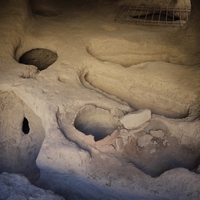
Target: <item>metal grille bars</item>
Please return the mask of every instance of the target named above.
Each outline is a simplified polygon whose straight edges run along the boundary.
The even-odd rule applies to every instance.
[[[184,25],[188,19],[191,10],[188,8],[167,8],[155,7],[135,6],[123,6],[119,13],[115,19],[116,22],[125,23],[132,23],[142,25],[148,25],[167,26],[173,26],[175,27]]]

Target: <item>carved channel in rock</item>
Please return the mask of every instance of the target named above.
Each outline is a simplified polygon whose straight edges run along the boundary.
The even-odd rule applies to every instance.
[[[179,66],[161,62],[157,62],[155,63],[141,64],[125,69],[119,66],[113,66],[112,64],[106,63],[90,69],[88,73],[84,76],[85,82],[89,83],[93,87],[98,89],[108,94],[115,96],[121,100],[127,102],[133,109],[142,109],[146,108],[157,114],[172,118],[184,118],[190,115],[198,115],[199,106],[199,102],[197,101],[199,93],[199,85],[196,81],[194,85],[193,81],[199,76],[200,72],[193,70],[197,67],[191,68]],[[179,77],[181,77],[181,84]]]
[[[54,52],[50,50],[41,48],[35,48],[37,49],[33,49],[29,51],[28,51],[22,55],[19,59],[19,63],[22,63],[28,65],[33,65],[37,67],[39,71],[44,70],[54,63],[57,59],[58,57],[57,53]]]
[[[0,173],[4,172],[24,174],[31,181],[36,181],[39,177],[40,171],[36,164],[36,159],[40,150],[45,135],[43,127],[41,121],[30,108],[23,103],[13,92],[0,92],[0,154]]]
[[[82,132],[86,135],[93,135],[95,141],[98,141],[113,133],[118,127],[118,122],[109,111],[106,110],[101,108],[98,108],[92,105],[87,105],[79,111],[75,119],[74,124],[75,128]]]
[[[95,39],[91,40],[89,44],[87,45],[86,50],[88,54],[101,61],[111,62],[114,63],[119,64],[124,67],[126,68],[131,66],[132,65],[138,64],[144,62],[165,61],[167,62],[169,60],[168,56],[169,56],[167,52],[166,54],[166,49],[163,48],[158,50],[156,47],[160,46],[160,44],[156,44],[154,48],[149,51],[149,47],[147,47],[146,42],[143,42],[141,38],[138,38],[137,42],[135,41],[130,40],[130,41],[124,39],[118,38],[110,38],[106,37],[108,38]],[[147,42],[151,42],[154,40],[153,38]],[[160,40],[159,37],[158,40]]]

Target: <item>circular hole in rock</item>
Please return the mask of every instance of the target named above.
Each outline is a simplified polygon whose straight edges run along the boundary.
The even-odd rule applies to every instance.
[[[56,61],[58,57],[57,53],[51,51],[51,50],[40,48],[35,48],[37,49],[33,49],[29,51],[28,51],[22,55],[19,59],[19,63],[21,63],[29,65],[33,65],[37,67],[40,71],[45,69],[49,67],[51,65]]]
[[[34,14],[46,17],[54,17],[60,15],[61,11],[62,12],[64,4],[64,1],[62,0],[34,0],[30,0],[30,3],[32,11]]]
[[[110,135],[118,128],[118,124],[117,120],[113,117],[113,115],[109,113],[109,111],[90,105],[88,105],[79,111],[75,119],[74,124],[75,128],[82,132],[86,135],[93,135],[95,141],[98,141],[104,138],[109,135]]]

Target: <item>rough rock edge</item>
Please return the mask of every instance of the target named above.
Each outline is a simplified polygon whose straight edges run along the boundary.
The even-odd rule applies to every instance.
[[[12,199],[19,200],[23,199],[40,200],[46,200],[44,199],[53,200],[64,200],[64,198],[55,194],[51,191],[47,190],[44,190],[33,185],[29,182],[27,178],[26,179],[23,175],[15,174],[10,174],[5,172],[0,175],[0,198],[1,200],[8,199]]]

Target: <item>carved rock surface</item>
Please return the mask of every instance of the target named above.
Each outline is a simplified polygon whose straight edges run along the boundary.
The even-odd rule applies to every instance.
[[[0,175],[0,199],[3,200],[9,199],[12,200],[27,200],[25,199],[34,200],[63,200],[65,199],[60,196],[56,195],[52,192],[50,191],[46,191],[42,189],[32,185],[31,184],[24,176],[15,174],[4,173]]]

